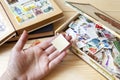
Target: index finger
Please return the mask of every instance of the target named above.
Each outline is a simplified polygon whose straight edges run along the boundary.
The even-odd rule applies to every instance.
[[[51,41],[55,39],[55,37],[52,37],[44,41],[37,45],[35,45],[43,49],[44,50],[48,48],[48,47],[52,45],[51,42]]]

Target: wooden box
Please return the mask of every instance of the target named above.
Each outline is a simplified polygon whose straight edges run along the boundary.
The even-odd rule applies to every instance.
[[[68,5],[74,9],[77,10],[78,13],[77,13],[56,30],[55,34],[56,33],[59,33],[64,32],[72,36],[72,39],[73,43],[71,48],[70,49],[72,52],[80,58],[81,58],[85,61],[95,69],[103,75],[110,80],[119,80],[120,78],[120,34],[120,22],[115,19],[111,17],[105,13],[99,10],[93,6],[89,4],[77,3],[70,2],[66,2],[67,4]]]
[[[16,34],[19,35],[24,31],[22,30],[28,30],[26,31],[31,32],[35,30],[36,30],[45,26],[61,19],[64,17],[62,10],[60,9],[54,1],[55,0],[0,0],[0,20],[1,18],[0,25],[1,23],[0,27],[1,31],[0,29],[0,44],[2,44],[10,38],[13,37],[13,33],[15,36]],[[2,27],[6,28],[5,31],[2,31]]]

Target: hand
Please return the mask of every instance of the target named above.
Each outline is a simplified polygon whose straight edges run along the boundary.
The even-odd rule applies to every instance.
[[[4,75],[3,76],[3,77],[6,76],[10,78],[5,80],[19,80],[17,79],[24,80],[39,80],[41,79],[49,73],[57,64],[61,62],[61,60],[65,57],[66,53],[66,50],[65,50],[62,52],[61,53],[57,51],[51,43],[51,41],[56,37],[52,38],[51,38],[47,40],[36,45],[26,49],[23,49],[24,46],[27,40],[27,33],[28,32],[24,31],[20,38],[12,50],[12,52],[8,66],[8,67]],[[71,37],[70,36],[66,36],[64,34],[64,36],[69,42],[71,39]]]

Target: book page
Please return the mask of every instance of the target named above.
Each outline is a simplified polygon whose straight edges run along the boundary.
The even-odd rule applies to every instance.
[[[14,16],[15,20],[17,21],[19,25],[25,22],[27,22],[32,19],[37,17],[39,15],[48,13],[53,11],[54,10],[52,5],[49,0],[6,0],[7,5],[8,3],[9,8]]]
[[[4,10],[2,5],[1,4],[0,2],[0,42],[2,40],[11,34],[15,31],[11,23],[10,22],[8,17],[5,11]]]

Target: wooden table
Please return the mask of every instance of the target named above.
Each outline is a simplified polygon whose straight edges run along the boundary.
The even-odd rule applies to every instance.
[[[100,74],[92,68],[86,63],[81,59],[80,59],[73,54],[74,53],[69,52],[67,56],[65,57],[67,58],[64,58],[63,62],[62,62],[56,67],[54,71],[53,71],[47,76],[42,80],[108,80],[105,78]],[[93,5],[101,10],[102,10],[110,15],[115,18],[119,20],[120,20],[120,0],[67,0],[70,1],[85,3],[89,3]],[[8,43],[4,44],[4,45],[0,47],[0,75],[2,75],[2,74],[5,70],[6,69],[9,58],[9,56],[11,52],[10,52],[15,43]],[[64,12],[65,18],[63,20],[57,21],[59,22],[54,23],[55,29],[56,29],[66,21],[73,15],[76,13],[75,11],[65,5],[64,0],[55,0],[60,7]],[[27,46],[25,47],[30,46],[31,43],[35,41],[36,40],[29,40],[26,45]]]

